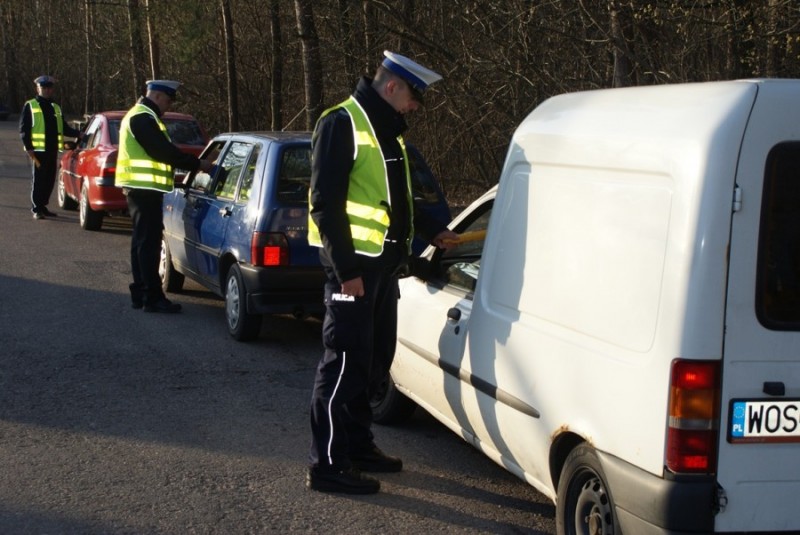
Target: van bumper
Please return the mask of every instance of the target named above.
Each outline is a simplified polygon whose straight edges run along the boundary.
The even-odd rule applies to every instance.
[[[711,476],[692,477],[679,480],[670,480],[658,477],[614,456],[598,451],[598,456],[606,476],[609,487],[612,491],[618,520],[623,533],[673,535],[712,533],[714,526],[714,512],[717,486],[715,478]]]

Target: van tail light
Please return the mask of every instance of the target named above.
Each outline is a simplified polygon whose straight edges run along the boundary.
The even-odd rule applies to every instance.
[[[254,232],[252,237],[251,246],[251,263],[255,266],[284,266],[289,264],[289,247],[288,242],[284,234],[280,233],[270,233]]]
[[[666,453],[666,468],[675,473],[712,474],[716,472],[720,409],[720,379],[721,361],[700,361],[675,359],[672,364],[670,385],[668,431]]]

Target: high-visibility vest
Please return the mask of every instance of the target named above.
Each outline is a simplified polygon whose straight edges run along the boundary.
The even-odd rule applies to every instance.
[[[373,128],[366,113],[354,97],[350,97],[348,100],[323,112],[320,119],[340,108],[346,110],[352,120],[355,144],[354,162],[350,175],[346,208],[354,247],[357,254],[374,257],[379,256],[382,252],[390,221],[391,199],[385,160]],[[397,137],[402,151],[405,167],[409,229],[409,234],[405,238],[405,244],[410,249],[410,238],[413,234],[413,201],[411,191],[411,181],[408,160],[402,136]],[[319,230],[311,217],[309,210],[308,233],[309,245],[321,247],[322,242]]]
[[[36,98],[30,100],[26,103],[30,107],[32,119],[31,128],[31,141],[34,151],[45,151],[46,147],[45,138],[46,134],[45,129],[45,124],[42,107]],[[63,117],[61,109],[58,104],[52,103],[56,119],[58,136],[57,149],[62,151],[63,147]]]
[[[173,170],[171,165],[153,160],[135,138],[130,129],[130,121],[133,116],[146,113],[152,116],[167,139],[171,141],[165,125],[151,108],[143,104],[136,104],[125,115],[120,126],[120,134],[115,181],[116,187],[124,187],[155,190],[165,192],[173,191]]]

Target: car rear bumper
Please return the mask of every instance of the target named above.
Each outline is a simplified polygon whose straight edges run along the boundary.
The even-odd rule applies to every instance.
[[[247,309],[250,314],[292,314],[301,315],[321,313],[325,310],[323,298],[326,277],[321,267],[291,267],[277,268],[256,267],[243,264],[239,264],[247,291]]]
[[[623,533],[674,535],[693,533],[712,533],[714,528],[714,520],[713,507],[716,500],[716,482],[712,476],[703,476],[676,481],[658,477],[618,458],[598,451],[598,455],[613,495],[618,519]]]
[[[127,200],[121,188],[113,186],[95,184],[91,188],[89,194],[89,203],[92,209],[96,211],[119,212],[127,212],[128,208]]]

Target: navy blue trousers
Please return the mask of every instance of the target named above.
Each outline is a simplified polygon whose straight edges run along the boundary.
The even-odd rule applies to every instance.
[[[350,466],[349,455],[371,449],[374,445],[371,429],[372,415],[369,400],[374,387],[378,385],[390,368],[396,347],[398,280],[392,269],[377,269],[368,271],[363,276],[366,295],[356,298],[340,295],[341,285],[331,269],[327,268],[328,280],[325,287],[326,314],[323,325],[323,338],[324,354],[318,365],[312,397],[311,413],[312,444],[309,461],[314,466],[342,469]]]
[[[58,153],[55,151],[35,151],[35,156],[39,163],[38,168],[32,161],[31,164],[33,173],[32,180],[31,205],[31,211],[35,213],[40,211],[48,205],[55,184],[57,168],[57,159]]]
[[[160,260],[163,225],[162,203],[164,194],[158,191],[141,189],[129,189],[126,195],[133,228],[131,243],[131,269],[133,277],[133,282],[130,286],[131,295],[133,300],[143,300],[147,303],[154,303],[164,298],[161,282],[158,270]]]

